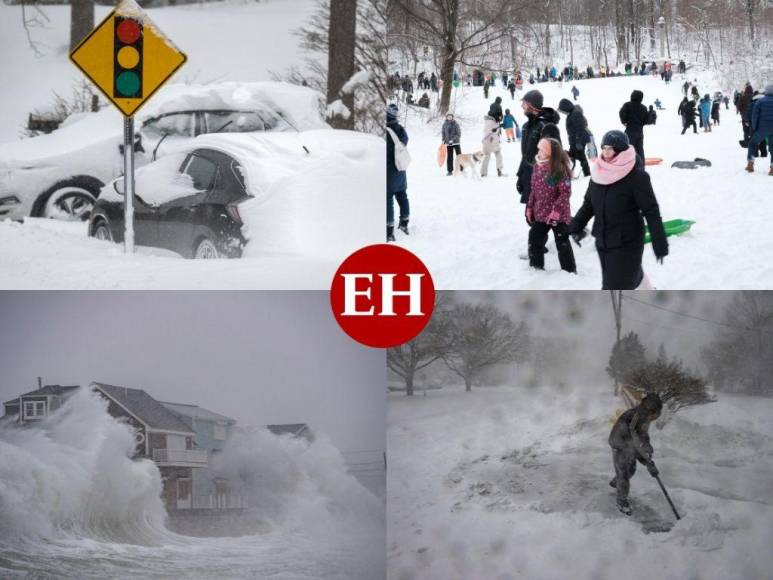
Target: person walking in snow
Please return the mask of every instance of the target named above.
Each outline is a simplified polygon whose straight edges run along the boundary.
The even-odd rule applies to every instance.
[[[481,164],[480,175],[482,178],[487,176],[490,159],[492,153],[496,158],[496,167],[498,176],[502,177],[503,161],[501,152],[500,135],[500,124],[490,113],[484,117],[484,127],[482,139],[482,150],[484,157]]]
[[[588,124],[581,107],[571,102],[567,99],[561,99],[558,106],[558,111],[567,115],[566,120],[566,130],[569,142],[569,149],[568,154],[572,161],[572,171],[579,160],[583,174],[586,177],[590,175],[590,167],[585,152],[585,147],[590,139],[588,128]]]
[[[617,420],[610,433],[608,441],[611,448],[615,477],[609,482],[610,486],[616,489],[616,503],[619,510],[629,516],[632,512],[629,500],[630,482],[636,471],[637,461],[645,466],[652,477],[656,477],[659,473],[652,459],[654,451],[651,444],[648,430],[651,423],[655,421],[660,416],[663,405],[661,398],[655,393],[648,393],[637,406],[624,412]]]
[[[484,97],[487,101],[489,94],[490,83],[489,79],[486,79],[483,85]]]
[[[668,245],[658,205],[649,176],[625,133],[614,130],[606,133],[601,141],[601,154],[591,168],[591,179],[581,207],[575,215],[570,225],[569,232],[578,245],[585,235],[585,225],[594,218],[592,233],[601,264],[602,276],[602,290],[628,290],[650,287],[642,268],[642,260],[644,248],[645,218],[651,234],[652,247],[657,259],[661,263],[668,254]]]
[[[576,86],[577,85],[573,85],[571,92],[573,96],[574,101],[576,101],[580,93]]]
[[[753,88],[749,82],[747,82],[738,100],[737,109],[741,117],[743,133],[743,144],[748,147],[748,142],[751,135],[751,125],[749,115],[754,94]]]
[[[751,134],[748,147],[747,156],[747,164],[746,171],[750,172],[754,172],[754,155],[763,140],[767,139],[768,147],[771,160],[770,164],[769,175],[773,176],[773,83],[769,83],[765,88],[765,92],[763,97],[755,102],[752,108],[750,119],[750,124]]]
[[[539,270],[544,270],[544,258],[549,231],[553,231],[561,269],[571,273],[576,273],[576,264],[568,233],[568,225],[571,220],[570,204],[571,188],[571,170],[569,166],[569,159],[558,140],[542,138],[538,143],[538,152],[536,156],[531,178],[531,191],[525,212],[527,223],[530,227],[528,246],[529,266]]]
[[[723,101],[726,107],[726,110],[729,110],[729,98],[726,94],[723,99]]]
[[[635,89],[631,94],[630,101],[625,103],[619,111],[619,117],[621,122],[625,127],[625,132],[630,142],[644,163],[645,158],[643,144],[643,127],[649,123],[649,117],[647,108],[642,104],[643,96],[643,92]]]
[[[701,120],[701,124],[705,132],[711,132],[711,123],[710,119],[711,111],[711,100],[709,94],[705,94],[701,100],[699,104],[699,109]]]
[[[520,130],[516,121],[513,115],[511,114],[510,109],[506,109],[504,117],[503,116],[502,126],[505,131],[508,143],[515,142],[517,137]]]
[[[395,163],[395,144],[393,134],[405,146],[408,142],[408,134],[397,120],[398,108],[396,104],[390,104],[387,108],[387,130],[386,134],[387,150],[387,241],[395,241],[394,230],[394,213],[393,202],[396,198],[400,209],[399,229],[407,235],[410,209],[407,191],[407,176],[405,170],[398,170]]]
[[[453,114],[448,113],[441,130],[442,139],[446,147],[447,153],[446,157],[447,175],[449,176],[453,175],[454,164],[454,151],[458,156],[462,153],[460,145],[461,133],[461,129]]]
[[[517,174],[516,190],[520,195],[520,203],[527,204],[530,192],[532,169],[538,149],[538,143],[542,135],[542,131],[546,123],[557,123],[560,119],[558,113],[550,107],[543,107],[543,94],[537,90],[530,90],[524,95],[521,103],[523,111],[527,118],[521,129],[522,134],[521,143],[521,158]]]
[[[681,134],[682,136],[691,125],[694,133],[697,134],[697,128],[695,118],[696,114],[694,101],[685,97],[680,105],[678,111],[682,118],[682,124],[683,128]]]
[[[654,110],[653,105],[650,105],[648,111],[648,124],[655,125],[657,120],[657,112]]]
[[[511,95],[511,99],[515,100],[514,99],[515,92],[516,90],[516,86],[512,78],[511,78],[508,83],[507,88]]]
[[[711,113],[711,118],[714,125],[719,125],[720,117],[720,111],[721,99],[717,99],[712,102]]]
[[[682,86],[684,96],[687,97],[690,86],[690,83],[687,81],[686,80]]]
[[[488,113],[488,115],[495,119],[497,123],[501,123],[503,118],[502,105],[501,107],[502,98],[498,96],[495,99],[494,103],[491,104]]]

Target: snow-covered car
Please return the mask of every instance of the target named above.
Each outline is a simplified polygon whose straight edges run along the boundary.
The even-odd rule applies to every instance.
[[[366,240],[371,240],[382,215],[377,211],[380,201],[371,193],[385,179],[383,163],[384,141],[375,136],[351,131],[327,129],[302,132],[219,134],[202,135],[183,148],[137,170],[135,184],[134,222],[135,242],[139,245],[163,248],[191,258],[212,258],[262,254],[346,255]],[[123,176],[103,188],[89,219],[89,236],[119,243],[125,238]]]
[[[20,219],[26,216],[86,220],[103,185],[123,173],[122,138],[122,117],[112,107],[99,112],[72,115],[53,133],[25,140],[0,144],[0,219]],[[160,90],[135,118],[135,166],[139,167],[189,144],[196,136],[209,133],[284,132],[329,128],[324,121],[324,99],[321,94],[308,88],[283,83],[265,82],[248,83],[225,82],[211,85],[171,85]]]

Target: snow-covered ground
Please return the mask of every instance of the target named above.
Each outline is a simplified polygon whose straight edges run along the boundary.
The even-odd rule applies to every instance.
[[[145,289],[327,289],[338,264],[356,248],[382,241],[383,201],[376,191],[384,183],[383,140],[345,132],[323,135],[311,131],[296,141],[290,135],[286,155],[268,156],[256,145],[255,157],[263,155],[260,180],[273,183],[266,195],[245,207],[245,222],[250,243],[242,260],[221,260],[206,264],[188,261],[162,250],[139,248],[135,255],[124,255],[120,246],[87,239],[85,225],[52,223],[29,218],[23,224],[0,220],[0,287],[19,289],[51,288],[64,289],[102,288]],[[314,0],[268,0],[256,3],[235,1],[147,10],[154,22],[189,56],[186,64],[173,78],[173,82],[202,84],[229,80],[246,82],[270,80],[270,74],[303,64],[298,39],[292,34],[314,10]],[[44,54],[37,58],[28,46],[21,20],[21,7],[0,5],[0,52],[13,58],[0,89],[0,106],[3,112],[0,128],[0,142],[6,142],[4,157],[13,159],[18,129],[32,108],[47,108],[53,91],[67,97],[74,82],[83,76],[68,60],[69,7],[45,6],[45,27],[32,27],[31,34]],[[317,103],[309,102],[305,116],[289,93],[277,104],[293,109],[293,117],[301,130],[319,128],[308,119],[318,115]],[[18,147],[27,158],[36,141],[31,138]],[[301,161],[295,159],[302,143],[311,151]],[[150,100],[146,110],[158,112],[164,108]],[[108,7],[97,7],[97,23],[105,16]],[[120,116],[105,114],[104,119],[114,119],[120,132]],[[235,89],[233,98],[243,97],[244,89]],[[197,86],[197,99],[204,89]]]
[[[652,76],[581,80],[574,83],[525,85],[524,91],[537,87],[543,93],[546,106],[556,108],[561,97],[571,99],[572,84],[580,90],[579,100],[598,143],[606,130],[622,129],[617,112],[635,88],[643,91],[646,106],[659,97],[666,110],[658,112],[657,125],[645,127],[644,147],[646,156],[664,158],[661,165],[648,167],[664,220],[679,218],[697,221],[688,234],[669,238],[671,252],[661,267],[649,246],[645,248],[643,267],[657,289],[765,289],[773,285],[773,243],[767,217],[773,209],[773,177],[767,176],[768,160],[757,160],[754,175],[744,172],[745,154],[737,142],[742,136],[740,121],[732,106],[721,109],[721,125],[708,134],[689,132],[680,137],[681,119],[676,114],[685,77],[675,74],[670,87]],[[407,237],[398,232],[398,242],[421,257],[432,273],[436,286],[443,289],[598,289],[601,284],[600,266],[591,237],[579,248],[573,244],[579,275],[568,274],[560,270],[551,234],[545,272],[534,271],[518,256],[526,253],[528,229],[515,187],[515,175],[520,159],[520,143],[502,142],[505,178],[497,178],[492,157],[488,177],[480,182],[461,176],[447,178],[445,167],[438,168],[436,161],[442,119],[430,120],[412,110],[406,117],[412,163],[408,171],[408,192],[411,205],[411,234]],[[509,108],[521,126],[525,120],[517,93],[514,101],[499,83],[486,102],[481,87],[461,87],[452,93],[452,109],[462,126],[462,152],[479,151],[484,116],[495,96],[503,96],[503,108]],[[713,167],[693,170],[670,168],[675,160],[693,160],[696,156],[711,160]],[[697,73],[700,95],[729,88],[717,85],[709,73]],[[573,182],[572,212],[581,205],[589,180],[583,177]],[[563,115],[560,124],[564,145],[568,145]],[[401,104],[401,122],[406,121],[405,104]]]
[[[651,428],[650,433],[662,479],[683,519],[676,522],[655,480],[640,468],[630,484],[634,516],[625,517],[616,510],[614,490],[607,483],[614,474],[607,439],[614,414],[621,405],[606,384],[595,389],[493,387],[464,392],[463,386],[428,392],[426,397],[392,393],[389,400],[388,443],[388,577],[395,580],[552,579],[661,578],[665,580],[748,578],[769,578],[773,559],[770,550],[773,533],[773,400],[720,394],[716,403],[683,410],[661,429]],[[664,532],[652,533],[653,524],[671,529]]]

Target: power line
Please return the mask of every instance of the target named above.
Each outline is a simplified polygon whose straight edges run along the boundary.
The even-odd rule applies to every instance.
[[[640,300],[627,295],[623,295],[625,300],[631,301],[680,316],[696,320],[745,332],[759,332],[773,335],[773,332],[767,331],[763,329],[753,329],[746,327],[742,327],[718,321],[700,317],[666,308],[661,306]]]

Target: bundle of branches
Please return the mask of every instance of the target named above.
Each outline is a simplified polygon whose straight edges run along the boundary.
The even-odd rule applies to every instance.
[[[673,413],[685,407],[703,404],[715,401],[706,390],[706,381],[700,377],[692,374],[684,368],[680,361],[671,361],[657,360],[650,362],[646,362],[627,372],[625,376],[626,383],[644,391],[657,393],[667,408]]]

